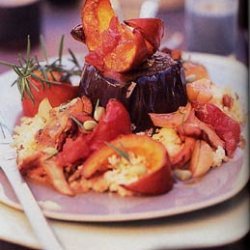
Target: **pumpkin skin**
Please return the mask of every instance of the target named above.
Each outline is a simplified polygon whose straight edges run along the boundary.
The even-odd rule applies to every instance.
[[[147,172],[136,181],[122,186],[126,189],[142,195],[159,195],[167,192],[171,189],[173,185],[173,181],[171,172],[171,168],[167,152],[164,146],[160,143],[155,141],[149,137],[145,135],[139,135],[132,134],[128,135],[124,135],[110,142],[113,146],[120,147],[122,144],[122,149],[128,152],[132,152],[136,155],[143,156],[146,158],[147,166]],[[99,173],[103,173],[108,170],[108,158],[113,155],[117,154],[112,148],[108,146],[104,146],[99,150],[93,153],[85,162],[82,167],[81,175],[85,178],[89,179],[93,177]]]
[[[120,72],[118,73],[128,72],[135,69],[145,61],[149,57],[153,55],[158,50],[162,38],[164,34],[164,24],[162,20],[157,18],[145,18],[128,20],[123,23],[120,23],[113,9],[109,0],[86,0],[81,11],[82,21],[83,35],[79,34],[79,29],[74,33],[73,31],[73,37],[80,41],[79,36],[87,45],[89,53],[85,58],[88,63],[94,66],[101,72]]]
[[[82,9],[82,26],[78,26],[73,29],[71,33],[76,40],[81,41],[87,45],[89,52],[85,58],[85,63],[80,84],[80,94],[88,96],[94,103],[99,100],[101,105],[105,106],[110,98],[114,98],[123,103],[129,112],[132,122],[135,126],[135,132],[143,131],[152,127],[153,125],[148,113],[170,113],[175,111],[181,106],[185,106],[187,102],[186,90],[184,84],[184,71],[180,60],[174,60],[169,53],[157,52],[159,48],[161,40],[164,34],[164,24],[162,20],[157,18],[140,18],[127,20],[122,23],[120,23],[111,5],[109,0],[86,0]]]

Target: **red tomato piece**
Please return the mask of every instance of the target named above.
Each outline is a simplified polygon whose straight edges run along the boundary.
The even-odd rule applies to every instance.
[[[80,133],[78,137],[74,139],[70,138],[67,139],[63,147],[63,148],[62,152],[58,154],[57,158],[57,162],[59,166],[67,166],[76,163],[77,161],[84,160],[90,155],[90,151],[88,143],[89,143],[89,139],[87,135],[81,134]]]
[[[69,101],[78,96],[79,91],[78,90],[78,86],[73,86],[69,84],[65,83],[55,84],[51,84],[49,85],[45,83],[44,85],[40,82],[34,79],[30,79],[30,83],[32,80],[32,84],[30,84],[31,92],[34,98],[33,102],[30,97],[25,92],[22,102],[23,114],[26,116],[32,117],[37,113],[39,106],[40,102],[45,98],[49,98],[48,99],[52,107],[54,107],[58,106],[63,103]],[[34,86],[31,85],[33,84]]]
[[[225,143],[225,148],[228,156],[232,157],[234,152],[235,151],[240,140],[240,132],[241,134],[240,124],[234,120],[213,104],[197,104],[199,105],[195,105],[196,116],[202,121],[208,124],[214,129],[216,133]]]
[[[106,112],[104,116],[103,116],[95,130],[94,130],[92,135],[93,139],[91,145],[91,150],[94,151],[98,149],[102,146],[103,146],[105,141],[110,141],[114,139],[118,136],[121,135],[130,134],[131,132],[131,123],[130,118],[128,112],[124,106],[118,101],[115,99],[110,99],[106,107]]]
[[[131,125],[129,115],[127,111],[123,105],[118,101],[114,99],[110,99],[108,103],[106,109],[106,113],[101,119],[96,127],[91,133],[87,134],[81,134],[79,133],[78,137],[74,139],[70,138],[67,139],[63,147],[62,151],[58,154],[57,159],[58,165],[62,167],[67,166],[86,159],[90,154],[97,150],[104,145],[106,141],[110,141],[114,139],[120,135],[131,134]]]

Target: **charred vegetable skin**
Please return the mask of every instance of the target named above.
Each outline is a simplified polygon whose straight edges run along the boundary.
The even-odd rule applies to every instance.
[[[94,103],[99,99],[102,106],[105,106],[110,98],[116,98],[124,104],[130,113],[132,123],[136,126],[136,132],[153,127],[148,113],[168,113],[176,111],[181,106],[186,106],[187,100],[184,85],[184,76],[180,60],[176,61],[171,58],[170,54],[158,52],[159,46],[164,33],[164,26],[163,21],[157,18],[141,18],[126,20],[121,24],[116,16],[109,0],[86,0],[82,9],[82,24],[73,29],[72,34],[76,40],[81,41],[87,45],[89,52],[85,58],[86,64],[85,64],[80,85],[80,94],[88,96]]]
[[[176,111],[181,106],[185,106],[187,102],[183,76],[183,70],[180,62],[175,61],[167,54],[158,52],[149,59],[138,69],[129,73],[119,75],[117,80],[111,79],[102,75],[97,69],[90,65],[85,65],[80,86],[80,91],[81,95],[86,95],[94,102],[99,99],[102,106],[105,106],[110,98],[115,98],[121,101],[127,108],[130,114],[132,122],[136,127],[136,131],[144,130],[153,126],[150,119],[148,113],[168,113]]]
[[[77,40],[81,40],[87,45],[89,52],[85,59],[88,63],[94,66],[103,72],[128,72],[135,69],[156,52],[159,46],[164,33],[164,25],[161,19],[155,18],[132,19],[121,23],[115,13],[111,5],[110,0],[86,0],[83,6],[81,14],[82,18],[82,30],[83,34],[79,33],[79,28],[73,31],[73,35]]]
[[[141,155],[146,158],[147,166],[146,165],[147,170],[146,173],[137,180],[131,183],[121,185],[126,189],[138,194],[145,195],[158,195],[163,194],[171,190],[173,185],[173,180],[171,172],[171,168],[168,155],[166,150],[162,144],[153,140],[149,136],[144,136],[131,134],[121,136],[110,142],[111,146],[119,148],[120,147],[126,152],[132,152],[137,155]],[[97,173],[104,172],[110,170],[108,164],[108,158],[117,153],[109,146],[104,146],[99,150],[94,153],[85,161],[80,170],[82,177],[90,179]]]

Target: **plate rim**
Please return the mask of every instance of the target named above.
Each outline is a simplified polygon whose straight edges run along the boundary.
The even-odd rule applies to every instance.
[[[138,212],[134,213],[124,214],[93,215],[89,214],[85,215],[80,214],[64,213],[44,209],[43,211],[46,217],[53,219],[60,220],[68,221],[101,222],[113,222],[128,221],[145,220],[171,216],[191,212],[216,205],[225,201],[236,195],[238,193],[244,188],[248,181],[249,177],[249,173],[241,177],[243,170],[247,167],[249,159],[246,153],[247,149],[244,149],[242,154],[243,160],[242,167],[239,175],[234,187],[224,194],[218,197],[204,201],[195,205],[195,207],[191,204],[180,208],[176,207],[167,211],[163,209],[155,211]],[[241,62],[232,59],[227,57],[210,54],[191,52],[184,52],[184,57],[191,58],[192,61],[211,60],[221,61],[225,61],[228,63],[238,64],[239,67],[246,69],[246,65]],[[8,206],[18,210],[22,210],[21,206],[16,202],[12,200],[5,196],[4,192],[0,197],[0,201]],[[13,71],[8,71],[0,75],[0,79],[8,76],[9,75],[13,75]],[[63,59],[64,58],[69,55],[64,55]],[[241,181],[237,180],[241,178]]]

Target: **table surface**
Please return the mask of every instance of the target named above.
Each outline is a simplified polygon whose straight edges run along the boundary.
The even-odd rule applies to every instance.
[[[80,23],[80,9],[78,5],[68,6],[59,8],[43,2],[42,11],[43,11],[42,26],[42,34],[44,35],[49,56],[57,56],[58,45],[61,35],[65,34],[65,48],[71,48],[76,53],[82,53],[86,52],[85,46],[75,41],[70,35],[71,28]],[[165,36],[164,40],[169,47],[176,47],[180,49],[186,49],[184,26],[184,12],[182,7],[181,9],[172,10],[168,12],[162,11],[158,14],[165,22],[167,26],[167,36]],[[237,41],[236,58],[246,64],[248,63],[247,52],[249,48],[245,39],[246,35],[239,31],[239,36]],[[17,55],[19,51],[6,49],[0,47],[0,60],[7,61],[12,63],[17,61]],[[239,241],[232,244],[221,247],[217,247],[216,249],[247,249],[246,245],[249,237],[245,237]],[[27,249],[27,247],[23,247],[0,240],[0,249],[7,250],[15,249],[16,250],[22,250]],[[32,48],[32,53],[36,54],[40,57],[42,54],[38,46]],[[0,65],[0,74],[9,69],[4,66]],[[128,6],[123,4],[124,8]],[[1,220],[0,225],[1,227]]]

